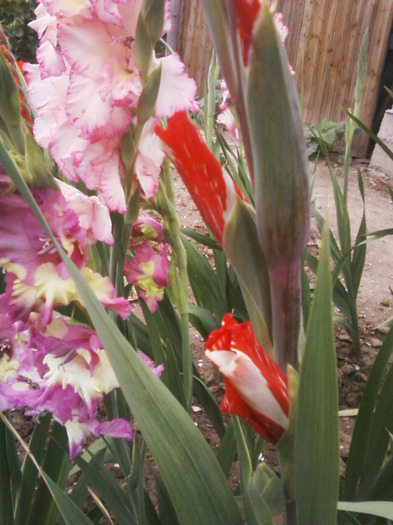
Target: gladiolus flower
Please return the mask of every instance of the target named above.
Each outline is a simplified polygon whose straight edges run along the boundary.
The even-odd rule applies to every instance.
[[[90,328],[72,324],[69,319],[59,314],[55,315],[53,321],[45,327],[41,325],[39,317],[25,329],[20,322],[13,323],[2,307],[2,296],[0,296],[0,411],[12,408],[24,409],[26,415],[40,415],[50,411],[56,421],[65,426],[68,436],[71,459],[82,452],[85,437],[91,432],[96,438],[101,434],[130,439],[134,438],[130,422],[123,419],[115,419],[111,421],[98,421],[98,408],[105,394],[120,386],[104,349],[98,337]],[[143,359],[156,375],[163,369]]]
[[[165,243],[159,243],[154,248],[150,242],[143,242],[132,246],[135,252],[135,256],[131,259],[126,259],[124,266],[124,274],[128,281],[138,287],[140,296],[145,300],[147,305],[151,312],[155,311],[158,305],[158,302],[162,300],[164,296],[164,290],[168,283],[168,273],[170,263],[168,257],[168,252],[169,246]]]
[[[235,414],[243,418],[265,439],[274,444],[278,442],[288,425],[289,406],[288,385],[287,378],[275,361],[268,355],[256,339],[250,321],[239,323],[230,314],[226,314],[223,319],[221,328],[211,332],[205,344],[206,355],[213,362],[224,377],[226,392],[220,408],[224,412]]]
[[[229,220],[236,201],[236,194],[242,198],[242,194],[231,178],[222,168],[219,162],[207,146],[197,129],[189,120],[185,111],[179,111],[170,120],[168,126],[165,130],[157,126],[155,130],[157,134],[166,145],[164,150],[178,170],[188,190],[196,204],[202,216],[216,238],[222,244],[226,225]]]
[[[0,171],[0,265],[7,273],[5,278],[7,309],[13,320],[22,320],[26,322],[31,312],[40,312],[43,323],[47,324],[51,319],[54,307],[68,304],[73,301],[83,304],[78,290],[63,263],[52,242],[26,202],[18,192],[10,193],[11,186],[8,177]],[[101,240],[112,240],[108,210],[97,202],[87,197],[81,201],[78,191],[66,190],[66,185],[62,185],[63,193],[49,188],[35,189],[33,193],[55,236],[91,285],[102,304],[117,311],[123,318],[129,317],[130,309],[128,301],[121,297],[116,298],[114,286],[108,277],[95,273],[86,266],[86,237],[91,242],[96,242],[97,238]],[[76,214],[75,206],[81,214],[81,218]],[[97,229],[101,231],[95,237]]]
[[[38,144],[43,148],[47,147],[65,177],[73,181],[81,179],[89,190],[98,190],[104,202],[110,210],[122,213],[126,212],[126,198],[123,188],[124,178],[127,174],[121,156],[122,138],[135,123],[130,110],[139,107],[143,84],[136,64],[135,45],[136,27],[142,4],[142,0],[80,0],[69,2],[47,0],[39,1],[36,11],[37,19],[30,24],[37,32],[40,39],[40,45],[37,51],[38,65],[25,65],[28,74],[30,102],[37,110],[33,131]],[[157,59],[153,51],[152,58],[152,69],[161,64],[161,80],[153,113],[157,117],[170,117],[176,111],[182,109],[197,110],[195,100],[196,84],[184,71],[184,67],[177,55]],[[146,124],[138,145],[138,152],[134,168],[145,198],[150,201],[155,196],[163,156],[153,131],[154,120]],[[170,2],[165,2],[165,32],[170,24]]]

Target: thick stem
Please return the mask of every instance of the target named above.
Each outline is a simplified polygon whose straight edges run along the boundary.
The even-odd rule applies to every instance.
[[[301,291],[300,268],[300,257],[294,260],[281,262],[270,264],[268,268],[270,281],[272,306],[273,328],[274,354],[276,360],[285,373],[287,369],[287,364],[291,365],[297,370],[299,362],[298,355],[298,342],[301,325]]]
[[[292,501],[286,504],[286,525],[297,525],[296,504],[295,500],[292,500]]]
[[[173,251],[173,255],[178,271],[173,274],[174,280],[172,284],[175,291],[175,301],[180,317],[181,322],[183,386],[187,411],[191,411],[191,406],[193,381],[192,354],[190,345],[189,324],[188,289],[187,258],[185,250],[180,237],[180,227],[175,208],[174,185],[173,177],[169,165],[169,161],[165,161],[162,170],[162,181],[157,200],[158,209],[164,220],[164,224],[166,232],[166,240],[171,244]]]

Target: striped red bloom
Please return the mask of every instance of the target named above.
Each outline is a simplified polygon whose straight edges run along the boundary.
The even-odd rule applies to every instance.
[[[239,416],[246,420],[263,438],[275,444],[281,437],[288,425],[289,406],[288,381],[286,376],[278,365],[265,351],[256,339],[250,320],[239,324],[230,314],[226,314],[223,319],[221,328],[211,332],[205,344],[206,355],[212,360],[224,377],[226,393],[220,408],[223,412],[231,413]]]
[[[229,219],[235,203],[236,193],[243,198],[239,189],[228,174],[224,172],[219,162],[206,145],[198,130],[189,120],[184,110],[175,114],[170,120],[166,130],[158,126],[154,129],[165,145],[165,152],[175,165],[206,223],[219,242],[222,243],[226,224]]]
[[[253,27],[261,6],[260,0],[233,0],[234,5],[238,16],[238,29],[241,40],[242,54],[244,63],[247,67],[249,49],[251,44]]]

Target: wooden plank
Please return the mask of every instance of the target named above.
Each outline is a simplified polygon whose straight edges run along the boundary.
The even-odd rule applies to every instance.
[[[278,0],[278,9],[282,9],[284,21],[288,26],[290,32],[287,43],[288,56],[296,72],[296,80],[299,94],[303,80],[304,92],[304,123],[316,123],[325,118],[336,121],[345,119],[343,108],[353,107],[357,74],[358,57],[364,32],[368,27],[370,35],[368,61],[368,74],[361,115],[362,120],[371,127],[376,107],[380,76],[383,69],[389,35],[391,29],[393,16],[393,0],[306,0],[302,2]],[[364,133],[354,139],[353,154],[357,156],[365,156],[367,148],[368,140]]]
[[[372,123],[376,108],[380,80],[387,52],[387,46],[392,25],[393,19],[393,2],[390,0],[377,0],[374,9],[373,17],[370,24],[370,34],[368,58],[367,66],[368,70],[365,92],[363,100],[361,115],[361,119],[370,127]],[[362,133],[354,140],[354,155],[363,155],[368,146],[368,139],[366,135]]]
[[[185,65],[187,73],[197,81],[198,89],[199,94],[203,94],[208,72],[209,65],[212,51],[212,45],[207,26],[203,12],[202,6],[199,0],[182,0],[180,12],[180,23],[178,45],[179,53]]]
[[[296,75],[296,81],[299,93],[303,82],[304,90],[304,123],[309,124],[318,122],[325,118],[339,122],[345,118],[344,108],[353,107],[357,73],[357,65],[361,42],[364,32],[368,28],[370,33],[369,42],[368,74],[361,115],[361,119],[369,126],[371,126],[376,108],[379,85],[387,50],[387,44],[393,20],[393,0],[277,0],[277,10],[283,13],[284,21],[289,28],[289,34],[286,45],[288,56]],[[207,76],[212,47],[200,0],[181,0],[178,50],[185,64],[187,72],[197,80],[199,93],[203,94],[204,87]],[[364,135],[355,138],[353,151],[355,155],[365,155],[368,141]]]

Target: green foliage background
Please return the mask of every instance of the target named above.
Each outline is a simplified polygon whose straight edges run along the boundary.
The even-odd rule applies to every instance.
[[[34,19],[34,10],[36,7],[36,0],[0,0],[0,21],[9,40],[16,58],[29,62],[35,62],[35,51],[38,44],[37,36],[35,32],[27,26],[28,22]]]

